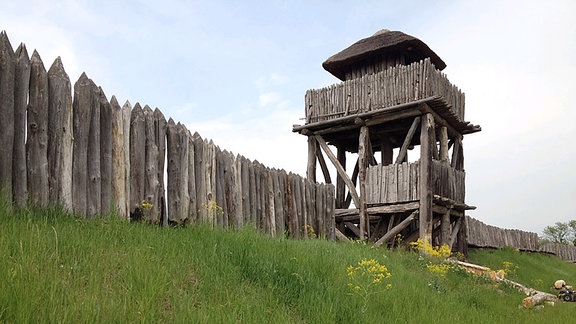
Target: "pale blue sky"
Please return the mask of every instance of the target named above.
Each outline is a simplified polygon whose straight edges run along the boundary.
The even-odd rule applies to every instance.
[[[327,86],[339,81],[321,68],[323,60],[359,40],[383,28],[402,31],[425,41],[447,64],[446,73],[450,81],[466,92],[466,120],[482,126],[484,131],[464,137],[465,165],[467,173],[467,203],[479,207],[469,215],[488,224],[539,232],[547,225],[576,218],[576,152],[574,148],[576,111],[573,102],[576,97],[576,2],[572,1],[176,1],[0,0],[0,30],[6,30],[14,48],[24,41],[29,51],[38,50],[47,68],[60,55],[73,83],[84,70],[110,97],[160,108],[166,115],[187,125],[190,130],[212,139],[221,147],[273,167],[304,174],[306,159],[306,137],[291,133],[291,129],[304,115],[304,94],[307,89]]]

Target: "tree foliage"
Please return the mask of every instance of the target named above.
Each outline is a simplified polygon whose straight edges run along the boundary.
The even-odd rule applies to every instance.
[[[544,239],[554,243],[576,245],[576,220],[572,220],[566,223],[562,222],[557,222],[551,226],[546,226],[543,231]]]

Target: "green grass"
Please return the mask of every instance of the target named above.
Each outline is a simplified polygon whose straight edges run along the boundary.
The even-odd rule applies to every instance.
[[[115,322],[236,323],[495,323],[570,322],[576,309],[576,303],[561,303],[539,310],[518,309],[524,296],[513,289],[458,271],[451,271],[444,278],[427,270],[416,252],[378,250],[362,244],[330,242],[323,240],[301,240],[273,239],[247,228],[239,230],[215,230],[203,225],[180,228],[164,228],[142,224],[131,224],[112,219],[82,220],[56,209],[22,209],[9,211],[0,207],[0,322]],[[550,256],[493,250],[471,252],[471,261],[499,269],[504,261],[512,262],[517,268],[510,278],[547,292],[557,278],[572,283],[575,266]],[[375,259],[393,274],[385,283],[392,283],[392,289],[377,288],[364,309],[362,298],[349,290],[346,268],[363,259]]]

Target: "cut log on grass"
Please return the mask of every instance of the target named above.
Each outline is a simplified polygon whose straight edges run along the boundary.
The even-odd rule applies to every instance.
[[[527,297],[522,300],[522,306],[526,308],[533,308],[539,305],[542,305],[547,302],[553,302],[557,300],[558,299],[556,295],[551,294],[542,292],[537,292],[537,293],[531,296]]]

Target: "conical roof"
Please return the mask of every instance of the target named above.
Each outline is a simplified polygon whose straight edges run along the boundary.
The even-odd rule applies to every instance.
[[[429,57],[437,69],[442,70],[446,67],[445,62],[423,42],[417,38],[399,31],[390,31],[384,29],[367,38],[362,39],[329,58],[322,64],[323,68],[338,78],[344,81],[346,72],[359,66],[364,62],[368,61],[372,61],[384,55],[405,55],[406,65]]]

